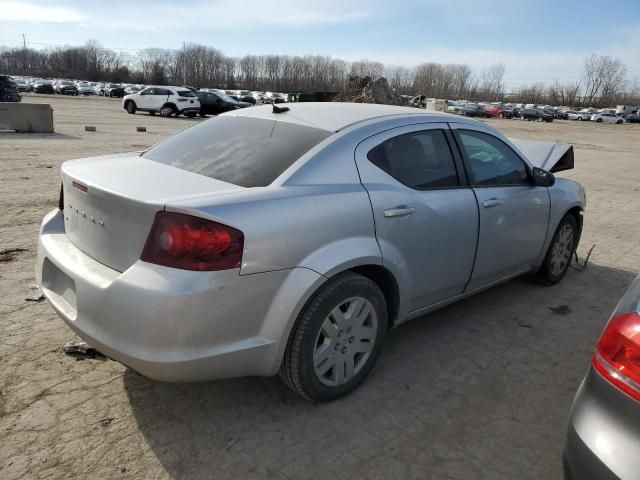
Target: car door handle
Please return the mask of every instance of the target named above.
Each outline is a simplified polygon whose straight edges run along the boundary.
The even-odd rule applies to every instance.
[[[490,208],[502,205],[504,201],[496,198],[492,198],[483,202],[483,206],[486,208]]]
[[[384,217],[390,218],[393,217],[402,217],[410,215],[415,212],[415,207],[410,207],[403,205],[401,205],[394,208],[385,210],[384,213]]]

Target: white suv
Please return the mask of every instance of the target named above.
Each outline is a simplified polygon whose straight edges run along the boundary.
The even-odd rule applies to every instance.
[[[177,116],[182,114],[189,117],[193,117],[200,112],[200,102],[194,92],[182,87],[154,86],[150,86],[137,93],[126,95],[123,99],[123,107],[128,113],[133,114],[137,111],[145,111],[151,114],[159,113],[165,117]]]

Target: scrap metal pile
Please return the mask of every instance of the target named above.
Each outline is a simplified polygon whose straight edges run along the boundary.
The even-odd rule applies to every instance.
[[[367,103],[395,105],[405,105],[403,98],[390,87],[386,79],[383,77],[374,80],[370,77],[350,76],[343,91],[336,96],[333,101],[338,102]]]

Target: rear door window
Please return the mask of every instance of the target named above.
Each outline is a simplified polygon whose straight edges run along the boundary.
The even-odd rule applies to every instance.
[[[144,153],[143,157],[168,165],[229,183],[245,187],[261,187],[269,185],[300,157],[333,133],[329,131],[280,121],[238,116],[218,116],[193,126],[156,145]]]
[[[394,178],[408,187],[419,190],[438,188],[455,187],[459,185],[454,160],[444,132],[440,130],[426,130],[400,135],[387,140],[374,148],[367,155],[369,160]]]

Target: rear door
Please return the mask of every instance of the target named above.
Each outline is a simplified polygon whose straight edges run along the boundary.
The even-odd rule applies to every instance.
[[[468,289],[473,289],[528,270],[536,263],[544,244],[549,217],[550,201],[547,187],[534,186],[529,166],[509,145],[483,127],[463,124],[452,124],[459,145],[462,152],[469,180],[478,201],[480,220],[480,228],[476,262]]]
[[[155,88],[154,94],[150,96],[151,107],[148,107],[152,110],[159,111],[166,102],[169,96],[172,92],[170,90],[163,88]]]
[[[354,155],[362,183],[368,192],[372,204],[377,238],[384,263],[401,269],[405,275],[410,301],[410,310],[416,310],[462,293],[471,275],[476,247],[478,228],[478,208],[473,192],[465,183],[460,159],[451,147],[453,139],[446,124],[423,123],[392,129],[373,136],[359,144]]]

